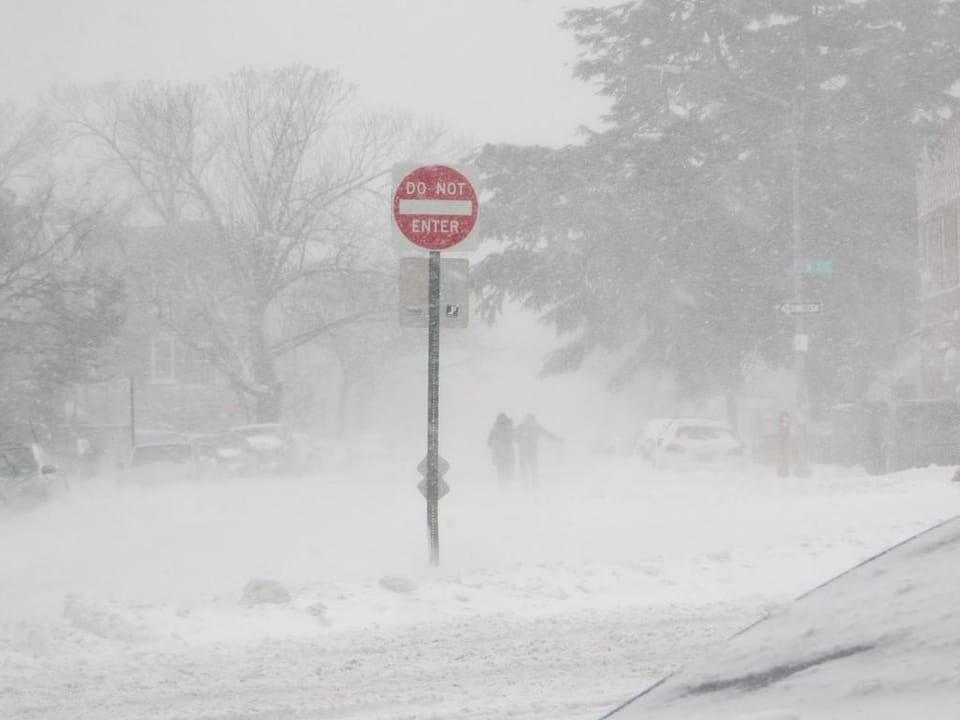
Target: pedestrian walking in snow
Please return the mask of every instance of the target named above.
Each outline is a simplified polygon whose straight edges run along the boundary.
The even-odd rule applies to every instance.
[[[536,487],[539,483],[539,470],[538,465],[539,443],[540,438],[544,437],[559,443],[561,440],[558,436],[547,430],[539,423],[533,414],[527,414],[523,422],[518,425],[514,433],[519,465],[520,481],[526,487]]]
[[[497,417],[487,439],[487,443],[491,451],[493,463],[496,469],[499,487],[503,488],[508,487],[512,484],[515,461],[514,436],[514,429],[512,421],[506,414],[500,413]]]

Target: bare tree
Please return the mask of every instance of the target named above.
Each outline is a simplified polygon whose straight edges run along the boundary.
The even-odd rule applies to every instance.
[[[122,293],[120,282],[106,271],[94,268],[85,256],[85,249],[96,239],[103,216],[99,210],[76,206],[59,196],[47,171],[58,150],[59,135],[57,126],[45,112],[20,113],[11,104],[0,107],[0,369],[0,402],[5,422],[23,421],[36,415],[54,413],[58,391],[73,382],[85,380],[98,370],[100,347],[120,325],[116,307]]]
[[[439,133],[414,126],[407,118],[388,114],[350,114],[351,89],[334,73],[303,65],[271,71],[243,69],[210,86],[116,85],[60,93],[58,97],[80,139],[95,140],[120,175],[137,189],[126,198],[133,213],[147,214],[163,228],[145,260],[142,248],[129,252],[130,270],[146,293],[173,307],[162,320],[181,341],[203,354],[245,400],[253,402],[258,420],[278,419],[283,397],[276,362],[285,354],[341,326],[382,315],[384,309],[375,294],[348,301],[344,290],[383,272],[384,253],[370,252],[371,245],[384,242],[384,224],[371,222],[369,198],[382,185],[392,163],[428,148]],[[317,299],[312,312],[288,312],[303,296]]]

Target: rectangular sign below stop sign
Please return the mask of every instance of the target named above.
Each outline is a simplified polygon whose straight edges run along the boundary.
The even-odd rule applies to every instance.
[[[461,329],[469,326],[470,312],[469,261],[465,258],[445,258],[441,259],[440,303],[440,327]],[[405,257],[400,259],[399,292],[399,315],[401,327],[428,327],[429,308],[428,303],[428,259],[421,257]]]
[[[399,166],[394,168],[393,177],[394,190],[392,208],[392,224],[394,231],[406,239],[405,247],[411,250],[411,244],[424,250],[433,251],[451,250],[464,251],[470,249],[461,244],[472,232],[477,220],[479,205],[476,191],[467,174],[461,169],[443,165]]]

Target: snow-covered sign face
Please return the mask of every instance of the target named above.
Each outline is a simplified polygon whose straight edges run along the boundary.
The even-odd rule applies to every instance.
[[[401,233],[416,246],[429,250],[443,250],[452,248],[464,240],[473,229],[477,219],[478,203],[476,191],[466,176],[453,168],[440,165],[419,167],[402,178],[395,190],[393,201],[393,218]]]

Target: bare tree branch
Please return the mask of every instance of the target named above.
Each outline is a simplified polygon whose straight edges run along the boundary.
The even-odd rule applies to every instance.
[[[363,199],[376,181],[389,174],[392,162],[410,158],[400,154],[426,147],[441,134],[416,128],[407,117],[387,114],[358,116],[348,113],[353,90],[334,73],[304,65],[269,71],[243,69],[208,87],[143,84],[131,87],[120,85],[62,94],[60,101],[78,138],[95,142],[135,185],[159,223],[167,229],[163,247],[155,249],[154,260],[164,266],[171,299],[184,308],[164,321],[170,332],[203,355],[242,394],[257,401],[262,418],[279,413],[280,389],[275,361],[291,350],[329,334],[329,330],[385,315],[374,293],[351,300],[349,287],[365,273],[363,247],[385,233],[386,211],[381,227],[371,225]],[[289,312],[297,296],[313,288],[322,289],[322,320],[314,323]],[[283,319],[286,337],[278,340],[277,321]]]

